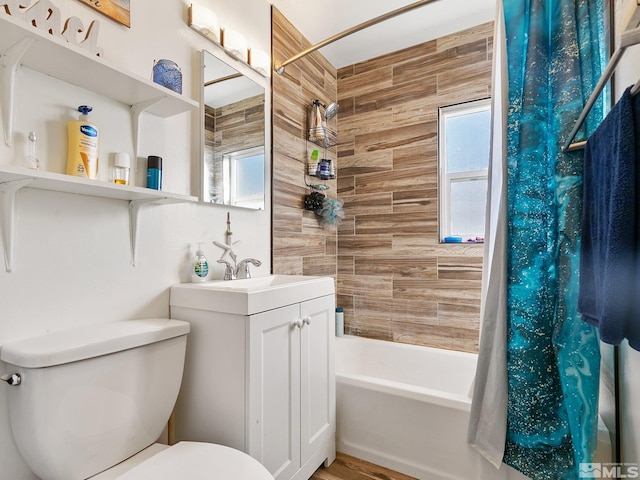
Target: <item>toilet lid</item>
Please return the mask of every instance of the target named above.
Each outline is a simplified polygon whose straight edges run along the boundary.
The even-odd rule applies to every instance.
[[[119,477],[119,480],[173,480],[177,479],[186,480],[209,480],[213,478],[243,480],[273,480],[273,476],[256,460],[243,452],[224,446],[215,444],[195,442],[180,442],[175,445],[156,454]]]

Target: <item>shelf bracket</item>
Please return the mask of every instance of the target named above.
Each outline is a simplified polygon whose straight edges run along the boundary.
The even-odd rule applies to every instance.
[[[2,112],[2,119],[5,144],[11,147],[13,130],[15,86],[15,76],[23,56],[29,48],[35,41],[35,37],[25,37],[9,48],[5,53],[0,56],[0,109]]]
[[[131,260],[131,265],[136,266],[137,247],[138,227],[138,222],[139,212],[143,207],[158,203],[159,199],[143,199],[141,200],[133,200],[129,201],[129,224],[130,238]]]
[[[2,234],[6,272],[13,272],[14,248],[17,216],[16,197],[19,190],[33,181],[32,177],[25,179],[10,181],[0,184],[0,192],[2,195]]]
[[[165,96],[154,98],[140,102],[131,106],[130,110],[132,119],[132,127],[134,150],[136,160],[135,163],[135,171],[138,172],[137,162],[139,146],[139,131],[140,117],[142,113],[154,106],[166,98]]]

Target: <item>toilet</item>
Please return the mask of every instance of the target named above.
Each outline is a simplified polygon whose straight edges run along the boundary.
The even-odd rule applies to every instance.
[[[170,319],[148,319],[105,323],[50,333],[3,345],[0,350],[0,359],[6,363],[15,384],[8,386],[8,407],[13,437],[20,453],[31,470],[43,480],[149,480],[232,478],[236,480],[273,480],[273,476],[259,462],[243,452],[225,446],[200,442],[181,442],[171,446],[156,443],[166,426],[178,394],[183,372],[187,334],[190,328],[188,323]]]

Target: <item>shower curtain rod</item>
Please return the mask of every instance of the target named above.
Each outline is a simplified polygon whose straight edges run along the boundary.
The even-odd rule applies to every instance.
[[[623,55],[628,47],[640,43],[640,0],[637,0],[637,5],[633,15],[627,26],[626,30],[619,36],[619,45],[611,57],[602,75],[577,120],[575,125],[562,149],[564,153],[585,148],[586,141],[572,143],[579,130],[583,124],[587,116],[596,102],[605,86],[613,75],[616,68]],[[631,94],[634,95],[640,91],[640,79],[632,89]]]
[[[422,0],[392,11],[364,22],[332,36],[310,47],[282,62],[274,66],[275,71],[281,76],[284,72],[286,66],[295,61],[319,49],[344,37],[404,13],[438,0]]]
[[[215,84],[230,80],[237,78],[239,78],[245,76],[241,73],[236,73],[227,76],[205,82],[204,86],[206,87]]]

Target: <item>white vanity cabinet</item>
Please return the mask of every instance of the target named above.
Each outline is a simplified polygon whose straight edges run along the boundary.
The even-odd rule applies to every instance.
[[[185,306],[177,289],[183,286],[173,286],[171,297],[171,316],[191,323],[191,331],[188,337],[184,379],[174,415],[175,441],[186,440],[220,443],[245,451],[258,460],[279,480],[307,480],[322,463],[330,464],[335,458],[335,414],[334,327],[335,293],[328,294],[256,313],[239,314]],[[207,288],[185,284],[184,288]],[[330,281],[333,293],[333,279],[324,278]]]

